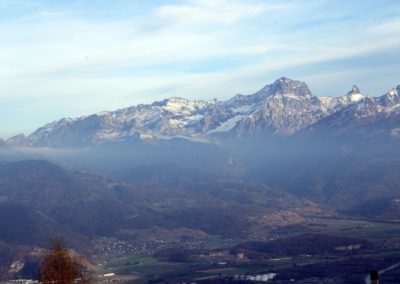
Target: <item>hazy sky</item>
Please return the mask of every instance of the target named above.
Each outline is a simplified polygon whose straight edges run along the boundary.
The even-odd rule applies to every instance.
[[[334,0],[302,1],[210,0],[167,1],[149,0],[0,0],[0,137],[6,138],[21,132],[27,133],[48,122],[64,117],[71,117],[153,101],[172,96],[180,96],[192,99],[228,98],[237,93],[249,94],[283,76],[306,81],[316,95],[344,95],[355,82],[366,95],[379,95],[400,83],[400,1]]]

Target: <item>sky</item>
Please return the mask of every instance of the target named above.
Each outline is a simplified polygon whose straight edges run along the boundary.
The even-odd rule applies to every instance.
[[[65,117],[73,117],[147,103],[173,96],[195,99],[228,99],[237,93],[250,94],[283,76],[306,82],[315,95],[344,96],[354,83],[367,95],[381,95],[400,84],[400,1],[394,0],[317,0],[298,1],[284,0],[187,0],[177,1],[145,0],[0,0],[0,137],[7,138],[19,133],[28,134],[44,124]]]

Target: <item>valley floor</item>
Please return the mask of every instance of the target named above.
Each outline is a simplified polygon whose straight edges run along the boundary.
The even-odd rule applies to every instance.
[[[218,239],[197,241],[192,248],[185,247],[182,243],[170,244],[163,248],[147,245],[148,250],[143,250],[117,257],[97,256],[104,259],[98,266],[98,281],[104,283],[109,282],[132,283],[171,283],[186,282],[209,283],[243,282],[294,283],[356,283],[364,284],[366,275],[372,270],[379,270],[400,262],[400,224],[395,223],[373,222],[340,218],[309,218],[306,222],[283,231],[278,235],[267,235],[271,240],[283,238],[290,241],[293,236],[301,237],[304,234],[318,234],[326,239],[326,248],[319,243],[321,253],[313,254],[308,253],[279,255],[279,251],[265,252],[255,250],[232,253],[232,248],[241,243],[248,241],[243,239],[231,240]],[[357,245],[339,246],[332,251],[328,248],[331,237],[354,238],[367,241],[371,245],[358,247]],[[398,283],[397,278],[400,274],[400,269],[397,267],[382,275],[382,283]],[[289,245],[298,246],[294,243]]]

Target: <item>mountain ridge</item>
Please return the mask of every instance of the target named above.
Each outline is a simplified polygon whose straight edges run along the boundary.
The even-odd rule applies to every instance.
[[[349,115],[360,117],[373,117],[379,115],[400,114],[400,85],[383,95],[378,97],[364,96],[357,86],[353,85],[352,89],[346,95],[338,97],[316,96],[312,94],[306,83],[283,77],[270,84],[266,85],[254,94],[246,95],[237,95],[228,100],[222,101],[216,99],[208,100],[190,100],[178,97],[173,97],[150,104],[141,104],[113,111],[109,111],[76,118],[65,118],[46,124],[27,136],[22,134],[14,136],[7,140],[7,144],[15,146],[53,147],[80,147],[112,141],[127,141],[182,138],[205,142],[212,142],[216,137],[220,138],[229,135],[238,137],[246,135],[255,135],[263,133],[274,135],[291,135],[324,121],[331,116],[335,117],[349,108],[353,108]]]

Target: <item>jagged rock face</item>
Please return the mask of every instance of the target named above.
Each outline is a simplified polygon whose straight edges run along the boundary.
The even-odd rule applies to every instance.
[[[391,91],[384,95],[379,98],[378,99],[379,103],[384,107],[392,107],[399,104],[400,102],[400,86],[398,86],[395,90],[395,88],[391,90]]]
[[[291,134],[307,126],[316,122],[321,117],[327,114],[328,110],[323,110],[321,106],[321,102],[318,97],[312,96],[307,86],[303,83],[292,81],[288,81],[288,79],[281,80],[279,83],[275,82],[271,88],[269,88],[264,101],[261,106],[247,117],[240,121],[235,129],[239,135],[251,133],[260,133],[268,130],[274,133],[287,134]],[[264,89],[260,91],[264,92]]]
[[[254,135],[260,134],[283,135],[290,135],[314,125],[326,124],[330,121],[336,125],[352,123],[357,120],[370,119],[383,116],[392,116],[400,113],[400,86],[381,97],[364,97],[357,86],[353,86],[351,91],[344,96],[338,97],[319,97],[312,95],[306,83],[285,78],[280,78],[272,84],[268,85],[251,95],[237,95],[226,101],[213,100],[205,101],[192,101],[182,98],[174,97],[148,105],[139,105],[111,112],[106,112],[73,119],[67,118],[45,125],[26,137],[19,135],[8,140],[8,144],[17,145],[60,147],[68,146],[79,147],[110,141],[121,141],[143,139],[168,139],[177,137],[200,141],[211,141],[214,137]]]
[[[290,95],[290,94],[297,97],[303,97],[312,96],[312,95],[308,87],[304,82],[296,81],[284,77],[276,81],[271,85],[265,87],[261,90],[260,91],[261,93],[265,91],[269,96],[273,95],[282,96]]]

